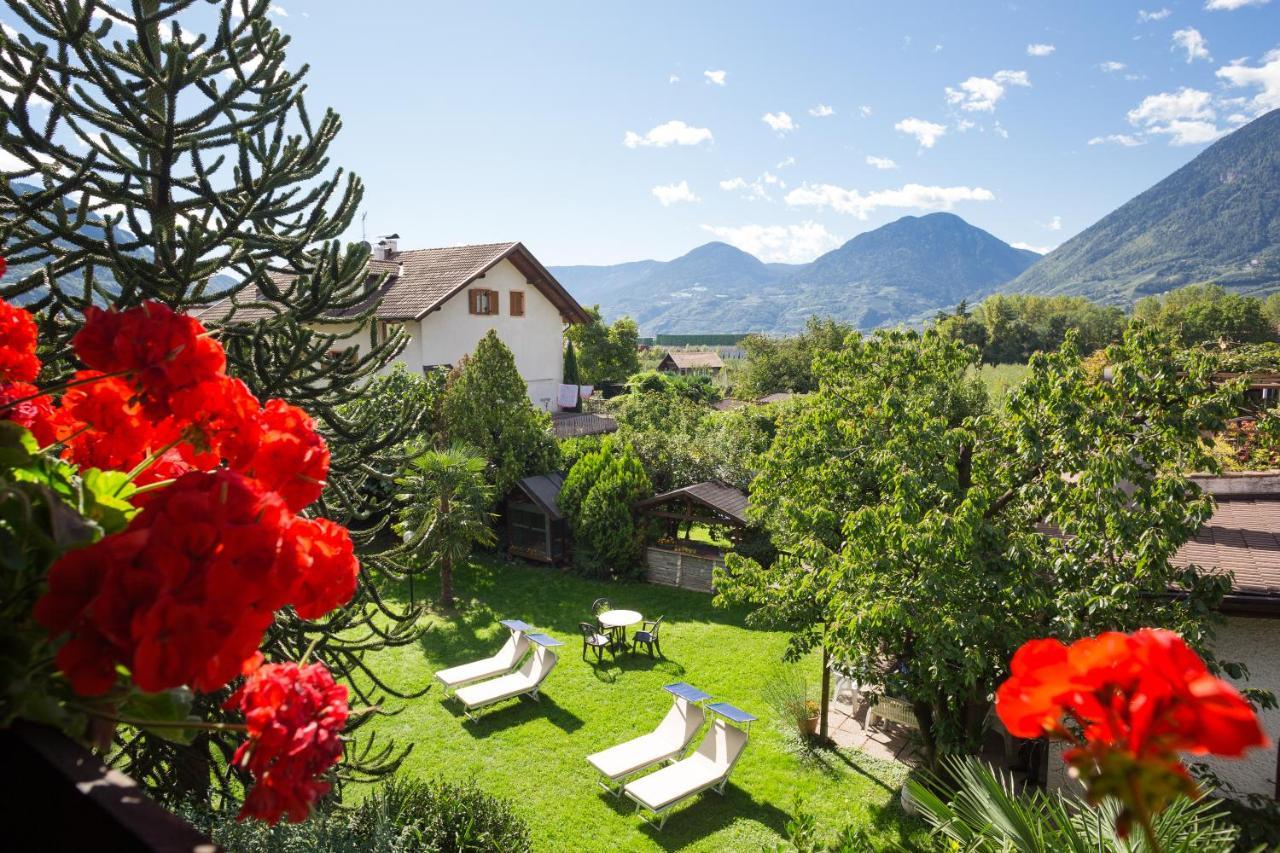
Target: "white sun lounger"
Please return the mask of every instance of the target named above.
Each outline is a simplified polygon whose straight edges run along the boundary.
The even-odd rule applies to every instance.
[[[459,688],[453,695],[462,703],[466,717],[474,721],[476,717],[472,712],[489,705],[526,694],[536,700],[541,684],[557,663],[559,657],[547,647],[563,644],[544,634],[532,634],[528,639],[540,645],[517,671],[500,677]]]
[[[527,652],[530,646],[527,635],[532,630],[530,626],[516,620],[507,620],[502,623],[511,629],[511,634],[498,653],[488,658],[448,668],[435,673],[435,677],[444,687],[447,695],[448,691],[474,682],[509,673],[516,668]]]
[[[718,718],[713,723],[696,751],[688,757],[627,784],[623,792],[637,804],[637,812],[647,808],[659,822],[655,825],[660,829],[665,825],[668,809],[711,788],[722,795],[730,774],[747,742],[748,733]],[[726,708],[743,716],[741,721],[748,722],[755,718],[724,703],[716,703],[710,707],[718,713],[726,714]]]
[[[671,708],[654,731],[588,756],[586,760],[601,774],[599,784],[612,794],[621,795],[621,785],[614,789],[611,785],[634,773],[664,761],[673,760],[686,748],[706,719],[705,712],[696,703],[711,696],[685,683],[677,683],[664,688],[676,696]]]

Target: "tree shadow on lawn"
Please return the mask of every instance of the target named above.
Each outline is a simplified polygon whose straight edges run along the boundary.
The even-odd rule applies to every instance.
[[[779,835],[785,836],[785,828],[792,815],[771,804],[754,799],[747,792],[730,781],[722,796],[708,790],[670,810],[667,822],[661,830],[636,815],[636,804],[624,795],[616,797],[601,791],[598,797],[621,816],[634,819],[638,830],[644,833],[656,844],[668,850],[678,849],[702,840],[708,835],[717,832],[738,821],[754,822],[762,825]]]
[[[521,695],[513,705],[511,699],[480,709],[476,720],[467,720],[460,702],[451,698],[442,703],[444,708],[457,720],[464,730],[475,738],[481,739],[513,727],[538,719],[544,719],[566,733],[572,733],[584,726],[584,721],[557,703],[549,695],[541,694],[537,700]]]

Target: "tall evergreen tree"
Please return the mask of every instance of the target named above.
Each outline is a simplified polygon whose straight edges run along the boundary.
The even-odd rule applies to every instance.
[[[581,376],[575,349],[571,339],[566,345],[564,356],[563,373],[563,383],[577,387],[581,385]],[[572,411],[581,411],[581,397],[575,393],[575,404]]]
[[[0,244],[13,269],[0,295],[38,311],[47,352],[45,382],[67,374],[76,367],[68,341],[89,304],[134,305],[150,299],[202,315],[227,348],[231,370],[262,398],[281,397],[315,414],[331,446],[332,472],[318,511],[355,528],[364,552],[386,520],[386,510],[361,485],[371,477],[391,478],[400,464],[394,449],[422,414],[408,405],[398,418],[341,406],[358,396],[362,381],[393,360],[404,343],[401,333],[372,348],[350,348],[373,319],[375,282],[366,281],[367,247],[339,243],[362,198],[359,178],[331,165],[327,152],[342,123],[331,109],[314,121],[302,100],[307,67],[286,68],[287,37],[268,19],[269,0],[121,0],[115,7],[96,0],[6,0],[14,27],[0,35],[0,145],[7,156],[0,177]],[[316,625],[285,614],[268,635],[268,652],[277,659],[299,659],[308,648],[349,679],[363,700],[376,705],[391,689],[363,664],[364,654],[385,644],[413,642],[415,616],[380,599],[371,580],[404,572],[395,554],[363,554],[361,592],[349,607]],[[177,790],[204,794],[213,778],[232,788],[227,769],[232,743],[207,733],[190,746],[175,746],[146,733],[125,731],[116,758],[126,770],[165,794]],[[348,755],[348,773],[359,778],[392,770],[403,752],[365,742],[362,755]],[[349,325],[325,328],[324,317],[340,310]],[[212,719],[220,714],[216,701],[201,710]]]
[[[496,501],[503,499],[519,479],[529,475],[554,470],[559,460],[548,414],[534,407],[528,397],[528,389],[515,364],[514,356],[491,329],[479,342],[471,355],[463,357],[449,377],[442,401],[442,416],[447,440],[452,443],[464,443],[474,448],[490,463],[489,474]]]

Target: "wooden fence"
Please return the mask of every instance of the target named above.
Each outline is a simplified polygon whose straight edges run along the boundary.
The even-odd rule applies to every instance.
[[[712,574],[714,567],[724,567],[723,556],[699,555],[649,546],[645,553],[648,582],[703,592],[713,592]]]

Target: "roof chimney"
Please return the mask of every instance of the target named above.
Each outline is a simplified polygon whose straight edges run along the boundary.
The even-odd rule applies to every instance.
[[[373,248],[373,259],[383,261],[389,260],[397,251],[399,233],[383,236]]]

